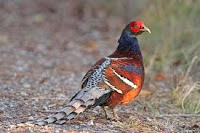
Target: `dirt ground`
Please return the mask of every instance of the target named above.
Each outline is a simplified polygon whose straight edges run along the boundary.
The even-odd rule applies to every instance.
[[[89,68],[100,58],[110,54],[117,46],[117,40],[124,25],[120,19],[110,17],[105,20],[101,18],[101,14],[97,17],[93,17],[89,14],[91,18],[87,20],[87,15],[83,18],[81,13],[80,16],[73,13],[73,5],[68,1],[62,1],[52,4],[52,0],[50,2],[44,1],[18,0],[14,1],[10,0],[6,2],[1,0],[0,3],[0,132],[117,132],[196,132],[200,132],[200,116],[194,115],[181,115],[180,110],[176,108],[174,104],[167,98],[170,94],[168,92],[169,80],[157,81],[149,85],[145,84],[144,90],[138,98],[128,105],[119,107],[117,111],[121,119],[119,122],[104,119],[104,114],[100,107],[88,111],[81,115],[76,119],[69,122],[63,125],[52,124],[44,127],[30,127],[26,126],[18,127],[14,125],[23,122],[45,116],[64,106],[67,102],[80,88],[80,83],[82,78]]]

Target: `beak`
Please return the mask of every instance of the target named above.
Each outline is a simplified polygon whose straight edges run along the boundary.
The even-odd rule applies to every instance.
[[[141,29],[140,30],[140,31],[147,32],[151,34],[151,33],[150,29],[145,26]]]

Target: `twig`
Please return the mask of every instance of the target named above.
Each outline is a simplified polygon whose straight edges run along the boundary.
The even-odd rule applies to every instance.
[[[188,78],[190,72],[193,66],[193,65],[198,58],[198,56],[195,56],[192,60],[190,65],[187,70],[185,74],[185,76],[182,82],[184,83]]]
[[[181,105],[183,110],[185,111],[184,102],[186,98],[192,91],[193,90],[196,88],[196,83],[197,85],[196,81],[193,85],[187,92],[184,96],[182,100],[182,104]]]
[[[35,110],[36,112],[45,113],[56,113],[58,111],[52,111],[48,110],[48,111],[39,110]]]
[[[194,114],[165,114],[156,116],[157,117],[200,117],[200,115]]]
[[[195,111],[196,114],[200,112],[200,110],[198,110],[198,109],[200,105],[200,98],[199,101],[196,106]]]
[[[160,47],[157,47],[153,55],[150,60],[149,64],[146,69],[146,72],[149,73],[152,68],[154,63],[157,56],[158,51]]]

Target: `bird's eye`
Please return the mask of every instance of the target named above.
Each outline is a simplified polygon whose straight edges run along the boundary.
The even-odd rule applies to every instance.
[[[136,23],[134,26],[134,29],[138,29],[139,27]]]

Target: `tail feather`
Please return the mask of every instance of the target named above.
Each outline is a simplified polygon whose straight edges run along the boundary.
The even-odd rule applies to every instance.
[[[83,112],[88,108],[89,108],[94,105],[97,106],[97,104],[95,103],[97,99],[110,92],[108,91],[110,90],[99,88],[93,88],[89,89],[83,89],[70,101],[66,107],[60,110],[56,113],[48,116],[46,118],[34,121],[30,123],[29,121],[28,124],[32,124],[42,126],[53,123],[62,124],[66,123],[69,120],[76,118],[79,114]]]
[[[94,104],[95,100],[91,99],[88,101],[83,105],[82,105],[77,109],[69,115],[68,116],[57,121],[56,123],[61,125],[66,123],[68,121],[77,117],[80,113],[85,111],[87,108],[88,106],[89,108],[89,106]]]
[[[85,111],[90,104],[91,106],[92,101],[89,101],[87,102],[83,105],[82,105],[77,109],[69,115],[68,116],[57,121],[56,123],[61,125],[66,123],[68,121],[75,118],[81,113]]]
[[[75,111],[76,115],[77,113],[81,113],[81,109],[80,111],[81,108],[80,108],[83,103],[83,101],[79,100],[74,100],[70,102],[67,106],[56,113],[48,116],[42,120],[35,121],[35,123],[33,123],[33,124],[42,126],[53,123],[63,118],[68,117],[70,118],[66,118],[69,120],[73,118],[75,116],[70,114],[73,114]],[[85,109],[83,110],[82,108],[82,113]]]

